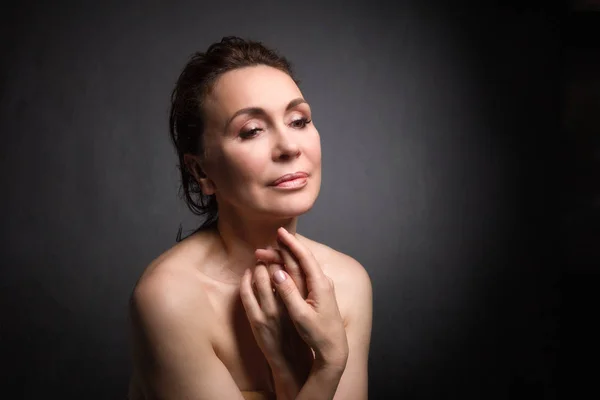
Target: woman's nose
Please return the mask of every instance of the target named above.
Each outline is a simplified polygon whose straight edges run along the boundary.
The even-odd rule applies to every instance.
[[[295,158],[299,157],[301,153],[300,148],[294,136],[294,132],[290,132],[289,130],[282,130],[276,133],[276,142],[273,151],[273,156],[274,160],[288,159]]]

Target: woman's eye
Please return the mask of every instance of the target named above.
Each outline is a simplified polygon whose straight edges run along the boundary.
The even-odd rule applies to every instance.
[[[253,137],[262,129],[258,128],[254,128],[246,131],[243,131],[239,134],[240,138],[244,139],[248,139]]]
[[[312,121],[306,118],[301,118],[295,120],[291,122],[292,127],[297,128],[304,128],[305,126],[311,122]]]

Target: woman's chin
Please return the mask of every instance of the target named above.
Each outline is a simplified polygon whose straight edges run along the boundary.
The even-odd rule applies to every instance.
[[[299,202],[295,204],[276,205],[268,210],[268,213],[277,217],[278,218],[291,218],[298,217],[306,213],[311,210],[315,202],[314,200],[309,202]]]
[[[312,206],[308,207],[291,209],[277,210],[276,214],[280,217],[283,218],[292,218],[299,217],[312,209]]]

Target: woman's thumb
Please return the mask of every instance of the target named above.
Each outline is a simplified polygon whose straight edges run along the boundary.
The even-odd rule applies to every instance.
[[[276,289],[280,297],[288,310],[289,313],[292,318],[300,316],[304,309],[307,305],[301,295],[293,280],[284,270],[277,270],[271,275]]]

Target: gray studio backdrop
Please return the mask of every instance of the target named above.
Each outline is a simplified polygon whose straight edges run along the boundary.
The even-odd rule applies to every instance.
[[[496,10],[458,11],[450,7],[364,2],[286,3],[282,2],[122,2],[22,3],[4,8],[2,19],[1,114],[2,150],[2,339],[9,372],[4,376],[22,399],[57,393],[60,398],[115,399],[124,396],[130,369],[126,333],[126,307],[130,292],[146,264],[174,243],[179,223],[187,231],[198,225],[179,198],[176,158],[167,134],[168,95],[189,55],[230,34],[260,40],[284,53],[293,63],[323,140],[323,188],[314,209],[300,220],[299,232],[359,259],[371,276],[374,292],[374,319],[370,366],[370,398],[427,398],[441,394],[476,395],[480,398],[508,398],[511,392],[551,394],[553,322],[548,303],[539,301],[555,277],[543,268],[548,254],[541,249],[546,227],[543,217],[543,143],[534,138],[553,124],[557,39],[552,20],[534,13],[508,14]]]

